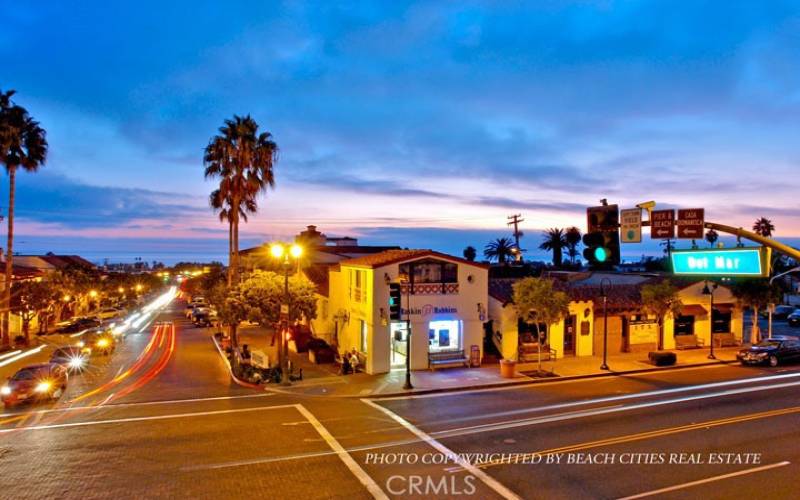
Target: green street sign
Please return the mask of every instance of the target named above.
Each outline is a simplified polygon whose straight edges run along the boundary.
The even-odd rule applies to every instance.
[[[769,267],[770,249],[762,247],[749,247],[747,248],[684,250],[674,250],[671,255],[672,269],[674,275],[705,276],[756,277],[765,277],[769,275]]]

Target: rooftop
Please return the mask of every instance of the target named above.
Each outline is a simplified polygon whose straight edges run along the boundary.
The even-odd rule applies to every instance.
[[[432,257],[482,268],[488,269],[489,265],[470,261],[457,257],[427,249],[392,249],[369,255],[354,258],[340,262],[342,266],[356,267],[377,268],[393,264],[425,257]]]

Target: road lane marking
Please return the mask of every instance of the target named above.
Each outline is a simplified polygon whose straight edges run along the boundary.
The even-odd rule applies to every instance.
[[[520,497],[502,484],[481,470],[477,468],[445,446],[395,413],[367,399],[362,399],[361,401],[387,415],[420,439],[438,451],[446,456],[453,456],[459,465],[481,480],[486,485],[504,498],[511,499],[520,499]]]
[[[576,451],[621,444],[637,441],[662,437],[695,430],[705,430],[710,428],[792,414],[800,413],[800,406],[793,407],[713,420],[633,434],[613,437],[604,439],[543,450],[534,452],[534,455],[550,455],[560,453],[568,453]],[[482,468],[504,464],[500,461],[489,461],[477,465]],[[461,469],[458,467],[452,467],[448,469],[452,472]]]
[[[311,424],[319,434],[336,453],[348,468],[367,489],[374,498],[388,500],[387,496],[375,482],[329,432],[320,422],[316,417],[301,404],[296,404],[295,407]]]
[[[479,388],[461,391],[424,394],[413,394],[398,396],[382,397],[376,396],[376,400],[383,401],[451,397],[463,395],[516,390],[526,390],[563,384],[610,381],[634,377],[649,377],[673,373],[684,373],[693,371],[723,368],[730,368],[731,364],[709,365],[687,368],[682,368],[674,372],[663,370],[643,373],[623,374],[618,375],[614,378],[602,377],[560,380],[556,380],[548,382],[542,382],[518,384],[509,384],[499,387]],[[758,380],[790,376],[799,377],[800,373],[794,372],[795,374],[757,377],[748,379],[737,379],[731,382],[742,380]],[[665,389],[668,391],[676,389]]]
[[[107,425],[136,422],[151,421],[185,418],[241,413],[279,409],[294,408],[296,405],[289,404],[282,405],[221,410],[161,415],[152,416],[132,417],[113,419],[97,420],[78,422],[71,422],[59,424],[50,424],[3,429],[0,429],[0,434],[4,434],[16,432],[39,430],[45,430],[78,427],[85,427],[99,425]]]
[[[647,497],[700,485],[734,477],[746,475],[789,465],[789,460],[772,464],[739,471],[680,484],[621,498],[618,500],[632,500]]]

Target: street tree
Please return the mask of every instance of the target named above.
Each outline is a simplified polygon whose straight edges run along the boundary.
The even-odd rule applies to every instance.
[[[554,267],[558,268],[562,266],[563,258],[563,249],[568,246],[565,234],[563,228],[551,228],[543,232],[543,240],[539,247],[541,250],[552,251],[553,257],[553,263]]]
[[[527,277],[513,284],[513,299],[518,318],[531,325],[537,325],[538,361],[538,370],[541,371],[541,347],[543,342],[542,333],[538,328],[538,324],[544,324],[546,329],[545,336],[551,326],[563,320],[569,313],[569,304],[570,300],[567,294],[562,291],[554,290],[552,280],[533,277]]]
[[[667,316],[677,317],[680,313],[681,309],[683,305],[679,297],[678,290],[669,280],[665,280],[658,283],[647,284],[642,287],[641,296],[642,308],[648,314],[655,315],[658,322],[658,350],[662,350],[664,345],[664,322]]]
[[[212,193],[210,201],[213,208],[226,211],[224,217],[229,223],[229,259],[228,280],[229,286],[238,283],[239,263],[239,223],[243,212],[253,213],[258,209],[256,199],[258,194],[274,187],[275,181],[273,167],[277,159],[278,147],[269,132],[258,132],[259,125],[248,115],[244,117],[234,115],[233,119],[226,120],[216,136],[212,137],[204,152],[205,177],[219,179],[218,192]]]
[[[51,303],[51,291],[45,282],[27,280],[13,284],[13,299],[11,309],[20,317],[22,325],[22,333],[24,336],[26,345],[30,345],[30,324],[33,319],[48,309]]]
[[[514,245],[510,238],[505,237],[501,237],[487,244],[484,249],[484,256],[491,261],[495,261],[502,265],[506,264],[509,258],[512,258],[514,253]]]
[[[744,307],[748,307],[752,309],[752,334],[754,342],[758,342],[761,338],[760,331],[758,324],[759,311],[764,309],[773,303],[779,302],[781,298],[781,291],[779,287],[771,285],[768,279],[746,279],[738,282],[733,285],[731,290],[733,294]]]
[[[8,226],[5,271],[5,283],[3,292],[2,343],[7,346],[10,342],[9,327],[13,265],[14,212],[15,206],[16,172],[20,168],[28,172],[36,172],[45,162],[48,149],[45,130],[31,117],[26,109],[12,102],[11,97],[16,93],[12,90],[7,92],[0,91],[0,161],[5,167],[9,177],[9,201],[7,217]]]
[[[465,259],[471,262],[474,262],[477,256],[477,250],[472,246],[467,246],[463,251],[463,255]]]
[[[247,310],[247,319],[267,327],[276,325],[280,320],[280,307],[285,301],[284,276],[273,272],[256,270],[248,275],[239,286],[239,291],[246,304]],[[316,315],[316,305],[315,286],[311,283],[297,275],[289,276],[288,284],[289,300],[289,324],[305,319],[314,319]]]

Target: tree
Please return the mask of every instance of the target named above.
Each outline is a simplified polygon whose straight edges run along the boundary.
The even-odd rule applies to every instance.
[[[770,238],[775,230],[775,226],[773,224],[771,220],[764,217],[761,217],[755,221],[752,228],[754,232],[766,238]]]
[[[565,237],[567,249],[567,253],[570,259],[570,263],[574,266],[576,264],[576,260],[579,254],[578,247],[582,239],[582,235],[580,231],[577,227],[573,226],[568,229],[565,234]]]
[[[510,238],[505,237],[501,237],[487,244],[484,249],[484,256],[491,261],[491,260],[495,260],[500,264],[505,265],[508,259],[513,256],[515,248]]]
[[[218,178],[220,182],[218,189],[211,196],[211,205],[216,209],[226,211],[224,217],[221,212],[219,217],[229,221],[229,260],[228,281],[230,287],[238,282],[239,264],[239,225],[243,212],[254,213],[257,209],[256,199],[259,193],[273,187],[275,183],[273,167],[277,159],[278,147],[269,132],[258,133],[258,125],[249,115],[244,117],[234,115],[233,119],[225,120],[224,125],[219,130],[219,135],[213,136],[205,149],[204,160],[206,178]]]
[[[553,255],[553,265],[558,268],[562,266],[562,251],[567,245],[566,237],[562,228],[552,228],[543,232],[543,241],[538,248],[548,251],[552,251]]]
[[[518,318],[530,324],[536,325],[543,323],[548,330],[551,325],[561,322],[569,313],[569,307],[570,299],[565,292],[553,290],[553,281],[546,279],[529,277],[518,281],[513,286],[513,299]],[[539,349],[538,368],[541,372],[541,350],[542,338],[541,333],[537,328]]]
[[[771,286],[768,279],[746,279],[734,284],[732,288],[732,293],[744,307],[749,307],[753,309],[752,320],[752,330],[755,342],[761,341],[760,330],[758,324],[759,310],[768,307],[769,304],[779,302],[781,298],[781,291],[779,287]]]
[[[713,229],[709,229],[706,233],[705,235],[705,239],[709,244],[710,247],[713,247],[718,240],[719,236],[717,232]]]
[[[471,262],[474,262],[477,256],[477,251],[474,247],[470,246],[467,246],[463,251],[463,255],[465,259]]]
[[[658,322],[659,333],[658,344],[658,350],[662,350],[664,345],[664,323],[665,317],[669,314],[675,317],[679,315],[683,305],[679,297],[677,289],[668,279],[658,283],[643,285],[641,292],[642,309],[648,314],[656,315]]]
[[[30,323],[34,318],[49,307],[51,302],[51,292],[46,283],[37,281],[24,281],[13,284],[13,296],[12,309],[19,315],[22,322],[22,329],[26,344],[30,344]]]
[[[4,293],[3,298],[2,341],[4,345],[10,344],[9,327],[11,296],[11,287],[13,276],[13,248],[16,172],[20,167],[27,172],[35,172],[45,163],[48,147],[45,130],[28,113],[26,109],[13,103],[10,98],[16,93],[12,90],[4,93],[0,90],[0,161],[5,167],[9,177],[9,202],[7,218],[8,222]]]

